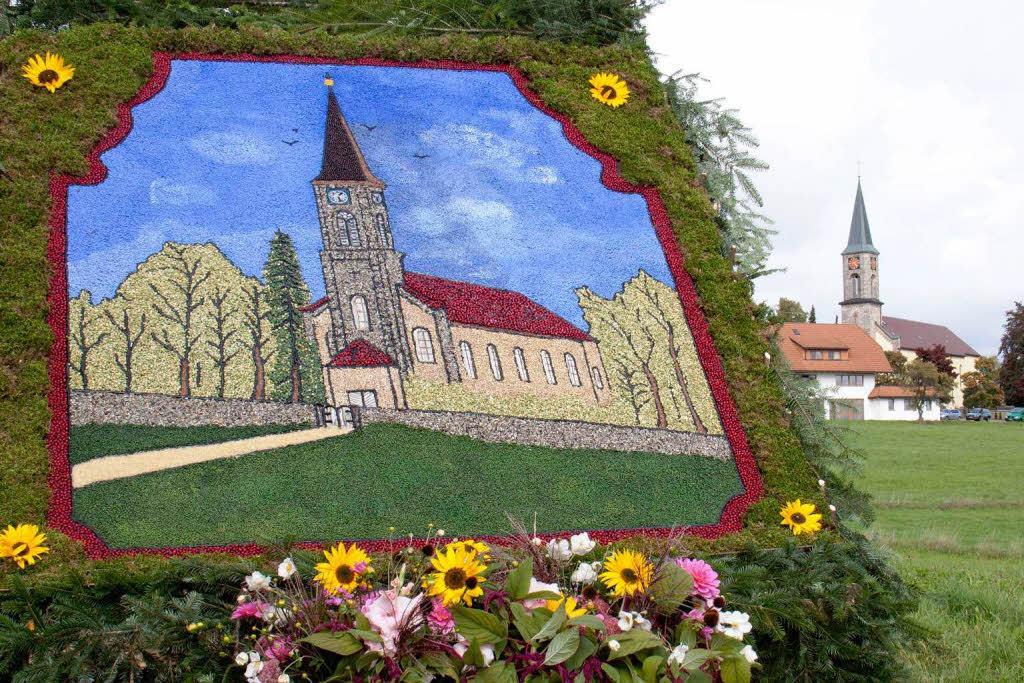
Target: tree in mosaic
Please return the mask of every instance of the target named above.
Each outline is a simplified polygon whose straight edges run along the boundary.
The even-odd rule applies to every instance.
[[[69,299],[69,365],[82,389],[89,389],[89,361],[93,354],[108,336],[109,332],[103,330],[102,321],[91,303],[91,293],[87,290],[82,290],[78,297]]]

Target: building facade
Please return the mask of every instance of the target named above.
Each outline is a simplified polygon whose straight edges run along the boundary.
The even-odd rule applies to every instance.
[[[979,353],[945,326],[882,315],[883,302],[879,298],[879,251],[873,243],[865,206],[861,184],[859,178],[847,246],[842,252],[843,298],[840,304],[842,322],[859,326],[886,351],[900,351],[909,361],[917,358],[917,349],[930,348],[937,344],[944,346],[956,373],[951,404],[955,406],[963,406],[963,374],[974,371]]]
[[[610,390],[597,344],[587,333],[520,293],[404,270],[404,255],[395,249],[385,195],[386,186],[368,167],[327,79],[327,108],[322,170],[312,182],[322,236],[321,262],[327,296],[303,309],[305,329],[319,351],[328,400],[333,406],[358,405],[399,409],[408,408],[407,385],[413,380],[445,385],[457,383],[469,391],[502,396],[528,395],[543,398],[573,397],[602,405],[610,401]]]

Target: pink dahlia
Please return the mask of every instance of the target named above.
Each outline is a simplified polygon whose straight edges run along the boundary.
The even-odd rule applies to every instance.
[[[441,635],[449,635],[454,632],[455,628],[454,620],[450,612],[444,606],[442,601],[435,597],[432,602],[432,609],[427,618],[428,624],[432,631]]]
[[[704,561],[685,558],[676,558],[674,562],[692,576],[694,581],[693,594],[711,602],[719,594],[719,587],[720,583],[718,575],[712,567]]]
[[[269,607],[268,603],[261,601],[254,601],[242,604],[235,609],[231,616],[232,619],[237,619],[249,617],[263,618],[264,610]]]

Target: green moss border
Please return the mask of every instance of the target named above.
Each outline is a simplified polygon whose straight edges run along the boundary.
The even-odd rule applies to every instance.
[[[444,59],[483,63],[512,63],[531,81],[531,88],[550,108],[567,116],[593,145],[619,159],[619,173],[630,184],[656,186],[661,195],[720,356],[733,399],[764,481],[766,497],[747,510],[743,531],[714,540],[684,539],[692,552],[731,552],[747,546],[778,547],[788,536],[778,524],[780,503],[796,498],[827,505],[785,414],[785,398],[778,380],[763,358],[770,345],[753,313],[750,282],[736,275],[722,251],[709,200],[696,176],[692,155],[647,54],[641,49],[578,47],[513,37],[472,38],[457,34],[433,38],[331,36],[321,31],[302,34],[207,28],[176,31],[93,24],[54,34],[22,30],[0,44],[0,158],[5,167],[0,175],[0,305],[0,505],[4,523],[44,523],[49,498],[46,435],[49,420],[47,360],[52,338],[45,319],[49,266],[46,259],[50,172],[85,174],[87,156],[104,132],[116,124],[116,105],[133,97],[152,72],[152,51],[307,55],[343,59],[366,57],[406,61]],[[76,77],[54,94],[28,85],[19,68],[33,53],[56,50],[76,66]],[[627,80],[633,95],[627,105],[613,110],[589,98],[587,80],[596,71],[615,71]],[[40,566],[40,574],[69,563],[90,566],[77,543],[50,529],[52,553]],[[121,558],[105,561],[149,566],[160,559]]]

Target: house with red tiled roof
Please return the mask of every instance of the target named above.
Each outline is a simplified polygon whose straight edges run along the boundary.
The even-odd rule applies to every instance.
[[[881,346],[856,324],[784,323],[778,329],[777,338],[780,349],[786,358],[791,370],[805,379],[817,382],[826,395],[826,414],[830,419],[915,420],[919,417],[912,395],[903,387],[884,386],[876,384],[876,375],[893,371]],[[925,406],[923,417],[928,420],[938,420],[940,408],[937,401],[929,401]]]
[[[321,259],[327,296],[302,309],[306,333],[319,351],[328,401],[333,405],[407,409],[410,381],[433,387],[456,383],[472,392],[504,397],[572,398],[596,404],[608,404],[612,396],[596,341],[584,331],[521,293],[404,270],[403,255],[394,248],[383,184],[368,167],[328,82],[327,113],[322,169],[312,183],[318,211],[323,245]]]
[[[844,297],[840,304],[843,323],[858,325],[886,351],[898,351],[909,360],[917,359],[917,350],[930,348],[936,345],[943,345],[957,375],[954,382],[952,401],[953,406],[963,406],[962,375],[974,371],[976,361],[980,356],[973,348],[948,328],[942,325],[882,315],[883,302],[879,298],[879,251],[873,243],[859,178],[847,246],[842,252],[842,264]]]

